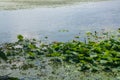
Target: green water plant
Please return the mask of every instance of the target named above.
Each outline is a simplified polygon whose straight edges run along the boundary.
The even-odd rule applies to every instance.
[[[24,57],[26,61],[27,60],[29,59],[34,60],[38,59],[42,57],[50,58],[51,57],[56,57],[63,61],[65,63],[69,64],[73,64],[80,67],[79,70],[82,71],[90,71],[94,72],[102,70],[105,71],[120,71],[120,39],[119,34],[120,36],[119,29],[116,33],[112,32],[96,32],[98,31],[92,32],[87,32],[85,37],[85,41],[82,41],[77,38],[81,38],[80,37],[76,37],[77,39],[66,42],[61,42],[57,41],[49,43],[45,43],[37,40],[35,39],[27,39],[21,35],[17,35],[18,41],[14,43],[9,43],[3,44],[0,48],[0,57],[5,60],[16,59],[18,59],[14,56],[20,57]]]

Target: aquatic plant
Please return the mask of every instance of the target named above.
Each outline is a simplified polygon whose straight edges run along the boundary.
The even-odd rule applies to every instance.
[[[11,65],[12,65],[11,69],[17,69],[26,70],[30,68],[34,68],[37,69],[39,68],[44,71],[45,70],[46,72],[46,70],[51,74],[55,74],[57,73],[57,69],[62,69],[64,68],[63,72],[65,72],[65,69],[66,67],[74,65],[74,66],[78,72],[80,71],[84,72],[88,71],[89,72],[98,72],[102,71],[109,72],[114,72],[118,73],[120,70],[120,39],[119,34],[120,36],[119,29],[118,32],[114,33],[115,32],[97,32],[95,31],[94,33],[90,32],[87,32],[86,35],[85,41],[80,41],[79,38],[81,37],[75,37],[78,38],[67,42],[57,42],[57,41],[49,43],[45,43],[41,41],[39,41],[35,39],[27,39],[21,35],[18,35],[18,41],[13,43],[6,43],[1,45],[0,50],[0,56],[2,60],[4,60]],[[45,72],[46,73],[40,74],[37,75],[50,75]],[[37,64],[30,62],[35,62],[33,61],[37,61]],[[50,77],[52,79],[54,78],[49,76],[47,77]],[[16,62],[17,64],[12,64]]]

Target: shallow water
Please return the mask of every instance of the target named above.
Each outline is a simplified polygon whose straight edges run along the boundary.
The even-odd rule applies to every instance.
[[[86,2],[78,4],[71,6],[65,6],[53,8],[52,7],[47,8],[43,7],[34,9],[28,9],[8,11],[3,11],[5,10],[0,11],[0,42],[8,42],[15,41],[18,34],[22,34],[29,38],[43,38],[44,36],[48,36],[48,39],[51,41],[67,41],[73,39],[73,36],[77,35],[79,32],[82,33],[88,31],[100,30],[101,29],[111,30],[119,28],[120,24],[120,0],[110,0],[112,1],[93,2]],[[69,32],[58,32],[61,30],[69,30]]]

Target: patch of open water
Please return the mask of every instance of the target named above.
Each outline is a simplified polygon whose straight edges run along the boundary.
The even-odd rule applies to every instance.
[[[48,36],[48,39],[51,41],[67,41],[73,39],[74,36],[80,32],[82,33],[88,31],[93,31],[102,29],[111,30],[119,28],[120,24],[120,0],[110,0],[112,1],[93,2],[86,2],[82,4],[81,3],[76,5],[71,6],[67,6],[52,8],[45,8],[27,9],[23,10],[5,11],[0,11],[0,42],[11,42],[16,40],[16,36],[19,34],[23,34],[25,36],[29,38],[36,38],[40,39],[45,36]],[[59,32],[59,30],[67,30],[70,32]]]

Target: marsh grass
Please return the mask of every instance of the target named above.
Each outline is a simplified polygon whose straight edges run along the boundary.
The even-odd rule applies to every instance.
[[[54,7],[66,5],[70,5],[75,3],[84,2],[91,2],[102,1],[104,0],[0,0],[0,10],[10,10],[23,9],[30,8],[41,7],[45,6],[43,7]]]

